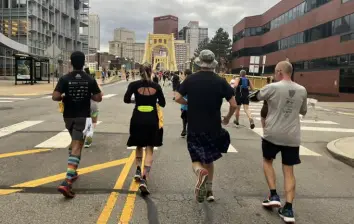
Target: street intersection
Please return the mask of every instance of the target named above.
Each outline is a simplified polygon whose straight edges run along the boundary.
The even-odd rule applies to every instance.
[[[53,223],[129,223],[143,224],[214,223],[268,223],[275,224],[282,223],[276,212],[265,211],[261,206],[261,202],[268,192],[264,178],[262,168],[259,112],[262,104],[251,104],[251,110],[256,122],[256,129],[251,130],[243,112],[240,128],[230,124],[226,127],[231,134],[231,145],[228,153],[216,163],[216,174],[214,186],[215,203],[199,204],[195,202],[193,192],[195,180],[186,146],[186,140],[179,137],[182,128],[179,106],[172,101],[173,95],[170,87],[164,87],[167,104],[164,110],[164,146],[156,148],[149,186],[153,193],[147,198],[142,198],[137,193],[137,185],[131,180],[135,170],[133,150],[126,147],[129,130],[129,120],[134,106],[123,104],[123,95],[127,87],[127,81],[103,86],[105,97],[99,105],[100,113],[92,147],[83,151],[79,172],[80,178],[74,186],[77,196],[72,200],[66,200],[56,191],[56,187],[65,176],[67,157],[67,148],[70,143],[70,139],[58,110],[58,105],[47,96],[17,97],[22,99],[12,100],[10,96],[0,96],[0,191],[0,223]],[[354,224],[354,173],[352,168],[334,159],[326,150],[327,143],[341,137],[353,136],[354,110],[339,114],[331,108],[324,107],[317,110],[317,115],[312,111],[302,119],[302,139],[301,156],[302,164],[296,167],[297,189],[294,207],[297,223],[334,223]],[[283,181],[279,154],[276,163],[278,191],[283,196]],[[226,102],[221,109],[225,115],[228,108]]]

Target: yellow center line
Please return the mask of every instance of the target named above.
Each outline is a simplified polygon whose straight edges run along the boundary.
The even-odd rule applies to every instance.
[[[122,213],[120,217],[119,224],[123,224],[130,223],[130,221],[133,215],[135,204],[136,197],[136,193],[129,193],[127,196],[127,197]],[[139,183],[138,183],[133,179],[130,186],[129,191],[132,192],[137,192],[139,187]],[[141,167],[143,168],[144,167],[145,153],[144,151],[144,153],[142,165]],[[143,170],[142,168],[142,172],[143,174]]]
[[[26,150],[17,152],[13,152],[9,153],[0,154],[0,159],[2,158],[6,158],[11,157],[23,155],[39,153],[44,152],[51,151],[51,149],[32,149],[30,150]]]
[[[108,198],[106,204],[97,221],[97,224],[106,224],[108,221],[110,217],[115,205],[118,198],[119,194],[118,192],[112,192]],[[125,181],[134,162],[135,158],[135,151],[133,151],[130,156],[128,160],[120,174],[117,180],[113,189],[118,190],[122,189]]]
[[[66,174],[67,173],[63,173],[51,176],[30,181],[18,184],[11,186],[13,188],[27,188],[36,187],[60,180],[65,178]],[[123,159],[117,160],[100,164],[98,164],[91,166],[79,169],[78,170],[79,175],[81,175],[97,171],[104,169],[113,167],[118,166],[124,164],[128,161],[128,157]],[[24,189],[13,189],[15,190],[7,189],[0,189],[0,195],[6,195],[22,191]]]

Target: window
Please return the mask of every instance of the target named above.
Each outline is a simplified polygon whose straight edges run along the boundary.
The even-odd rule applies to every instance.
[[[339,92],[344,93],[354,93],[354,68],[346,68],[344,69],[340,69],[339,89]]]

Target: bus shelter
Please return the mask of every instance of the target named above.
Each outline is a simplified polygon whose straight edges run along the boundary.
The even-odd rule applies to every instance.
[[[29,83],[32,85],[37,82],[40,81],[45,81],[49,83],[50,83],[49,64],[49,60],[48,58],[32,56],[33,55],[20,54],[16,54],[14,55],[15,61],[15,84],[16,86],[18,81],[22,82]]]

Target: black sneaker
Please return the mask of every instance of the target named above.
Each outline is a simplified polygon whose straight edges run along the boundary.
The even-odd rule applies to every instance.
[[[186,137],[187,134],[185,130],[183,130],[181,134],[181,136],[182,138]]]
[[[234,120],[234,124],[238,126],[239,124],[240,123],[236,120]]]
[[[277,207],[277,208],[281,207],[280,197],[277,195],[273,195],[275,196],[270,196],[262,202],[262,205],[265,207]]]
[[[280,208],[278,211],[279,216],[282,218],[285,223],[295,223],[294,213],[292,209],[290,209]]]
[[[141,168],[138,166],[136,170],[136,172],[134,176],[135,181],[139,182],[142,178],[141,177]]]
[[[149,195],[150,193],[149,188],[148,190],[147,182],[145,178],[142,178],[140,181],[139,189],[143,197],[144,196]]]
[[[254,120],[252,119],[250,119],[250,128],[253,129],[255,128]]]

